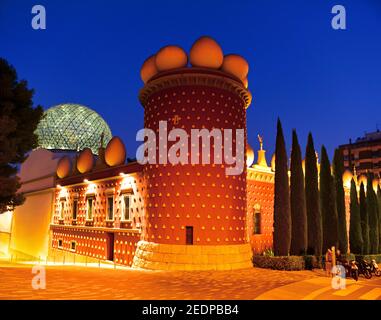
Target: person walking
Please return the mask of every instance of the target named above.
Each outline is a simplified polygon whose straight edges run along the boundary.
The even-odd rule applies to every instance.
[[[325,255],[325,267],[326,275],[328,276],[332,276],[331,272],[332,268],[332,253],[331,249],[328,249]]]

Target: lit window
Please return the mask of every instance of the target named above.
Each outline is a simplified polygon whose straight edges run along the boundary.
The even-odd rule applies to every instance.
[[[261,216],[260,212],[254,212],[253,221],[254,225],[253,232],[255,234],[261,234]]]
[[[87,200],[87,206],[86,219],[88,220],[92,220],[93,218],[94,202],[94,197],[88,197]]]
[[[111,220],[110,221],[114,219],[114,200],[113,196],[108,196],[107,199],[107,220]]]
[[[130,220],[130,211],[131,195],[127,194],[124,194],[122,197],[122,220],[126,221]]]
[[[77,219],[78,203],[78,199],[74,199],[73,204],[72,219],[75,220]]]
[[[61,200],[60,203],[60,207],[59,218],[60,220],[64,220],[64,216],[65,204],[65,200]]]

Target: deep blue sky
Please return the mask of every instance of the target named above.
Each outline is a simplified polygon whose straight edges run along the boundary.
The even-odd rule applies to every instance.
[[[86,105],[100,113],[109,124],[114,135],[121,136],[126,143],[129,156],[134,156],[136,147],[135,134],[143,125],[143,110],[137,97],[142,84],[139,74],[140,66],[148,56],[167,44],[178,44],[188,51],[194,41],[201,35],[210,35],[219,42],[225,53],[240,53],[250,62],[249,87],[253,94],[253,103],[248,110],[248,133],[250,145],[258,149],[257,133],[263,134],[269,160],[274,148],[276,121],[278,115],[282,120],[289,150],[292,127],[296,128],[303,148],[309,131],[313,133],[318,148],[325,143],[331,155],[335,147],[368,131],[375,131],[377,122],[381,126],[381,0],[298,0],[247,0],[183,1],[179,0],[145,1],[96,1],[64,0],[44,1],[0,0],[0,55],[16,67],[20,78],[25,78],[36,92],[34,102],[46,107],[65,102],[74,102]],[[47,12],[47,30],[37,32],[31,28],[31,7],[36,4],[44,4]],[[331,29],[331,8],[336,4],[344,5],[347,12],[347,31],[338,31]]]

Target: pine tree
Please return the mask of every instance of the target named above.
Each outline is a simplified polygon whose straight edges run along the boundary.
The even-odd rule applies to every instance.
[[[274,201],[274,225],[273,238],[274,254],[278,256],[286,256],[289,254],[291,239],[291,214],[290,209],[289,186],[287,156],[282,126],[280,121],[278,118],[277,127],[276,146],[275,155],[276,163]]]
[[[306,150],[305,165],[305,184],[306,204],[308,235],[308,248],[307,250],[309,254],[314,254],[318,256],[322,255],[322,225],[319,200],[318,177],[317,161],[312,134],[309,133]]]
[[[302,160],[301,151],[297,136],[296,130],[293,130],[292,135],[292,146],[290,170],[291,171],[290,186],[291,217],[292,224],[291,255],[302,255],[306,253],[307,247],[307,221],[305,197],[304,176],[302,165]]]
[[[361,225],[361,221],[360,210],[357,193],[357,186],[353,178],[351,182],[350,197],[350,234],[349,232],[350,238],[350,249],[351,253],[357,254],[361,254],[363,246],[363,241]]]
[[[333,246],[337,247],[338,243],[338,221],[336,205],[335,198],[335,192],[333,178],[331,174],[331,168],[329,159],[327,153],[326,148],[322,145],[321,154],[320,181],[320,200],[322,220],[323,234],[323,251],[325,251]]]
[[[26,153],[37,146],[37,137],[34,132],[42,116],[43,112],[42,107],[33,108],[33,104],[32,100],[33,94],[33,90],[27,89],[27,81],[18,81],[17,74],[14,68],[5,60],[0,58],[0,160],[0,213],[14,209],[14,207],[23,203],[24,199],[23,195],[17,192],[20,187],[19,179],[16,175],[17,171],[17,166],[26,159]]]
[[[334,154],[333,165],[333,172],[335,185],[336,197],[336,202],[338,221],[338,246],[340,250],[344,253],[348,253],[348,243],[347,224],[345,202],[345,194],[343,184],[344,164],[343,157],[342,153],[340,149],[336,149]]]
[[[373,175],[369,174],[367,181],[367,191],[366,200],[367,210],[369,225],[369,245],[368,249],[370,254],[378,254],[379,236],[378,229],[379,225],[378,220],[378,214],[377,199],[372,184],[373,179]]]
[[[368,254],[369,252],[369,223],[367,211],[366,197],[365,192],[365,188],[363,183],[361,183],[360,188],[360,202],[359,200],[360,206],[361,226],[362,231],[363,243],[363,247],[362,254]]]

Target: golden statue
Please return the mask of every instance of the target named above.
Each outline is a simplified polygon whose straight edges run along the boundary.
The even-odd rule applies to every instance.
[[[257,136],[260,144],[260,150],[258,150],[258,156],[257,165],[261,166],[262,167],[268,167],[265,155],[266,150],[263,150],[263,135],[262,137],[259,133]]]
[[[260,134],[257,135],[260,145],[260,150],[263,150],[263,136],[260,136]]]

